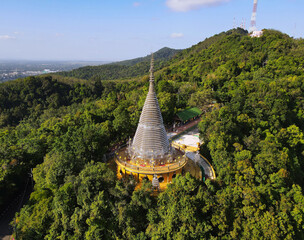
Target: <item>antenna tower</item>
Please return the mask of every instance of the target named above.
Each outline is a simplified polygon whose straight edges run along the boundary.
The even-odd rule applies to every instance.
[[[241,28],[245,30],[246,28],[246,19],[244,18],[242,18],[242,21],[240,27]]]
[[[250,32],[253,32],[257,30],[256,25],[256,18],[257,8],[257,4],[258,0],[254,0],[253,11],[252,10],[251,23]]]

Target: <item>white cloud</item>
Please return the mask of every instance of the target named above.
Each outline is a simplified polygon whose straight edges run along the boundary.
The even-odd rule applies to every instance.
[[[139,2],[134,2],[133,5],[135,7],[137,7],[141,5],[141,3]]]
[[[181,38],[185,35],[182,33],[173,33],[169,36],[171,36],[171,38]]]
[[[189,11],[190,10],[197,9],[201,7],[214,5],[230,1],[231,0],[167,0],[166,3],[168,7],[174,11],[183,12]]]
[[[6,35],[0,35],[0,40],[5,40],[14,39],[17,37]]]

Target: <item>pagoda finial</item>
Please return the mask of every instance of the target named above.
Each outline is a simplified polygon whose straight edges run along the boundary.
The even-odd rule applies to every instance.
[[[150,72],[150,82],[154,82],[154,55],[152,52],[151,57]]]

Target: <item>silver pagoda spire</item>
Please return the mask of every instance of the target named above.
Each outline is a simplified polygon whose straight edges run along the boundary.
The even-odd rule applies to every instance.
[[[163,120],[159,106],[155,91],[154,80],[154,59],[152,53],[150,72],[150,81],[149,89],[142,111],[137,129],[132,143],[129,149],[131,153],[132,159],[141,159],[151,163],[149,164],[158,165],[163,160],[168,158],[172,152],[164,125]]]

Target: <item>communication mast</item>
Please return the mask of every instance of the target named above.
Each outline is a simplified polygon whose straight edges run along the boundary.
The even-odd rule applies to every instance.
[[[258,0],[254,0],[254,4],[251,18],[251,26],[249,30],[251,38],[252,37],[261,37],[263,35],[263,31],[258,31],[256,27],[256,18],[257,8],[257,4]]]
[[[257,4],[258,0],[254,0],[253,11],[252,10],[251,23],[250,32],[253,32],[257,30],[256,25],[256,18],[257,8]]]

